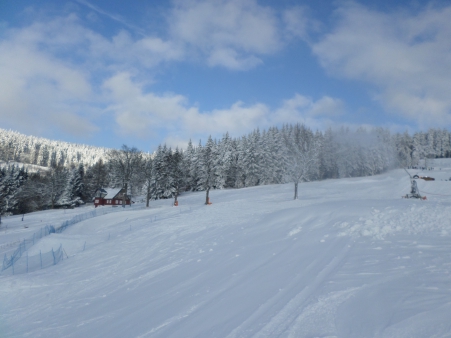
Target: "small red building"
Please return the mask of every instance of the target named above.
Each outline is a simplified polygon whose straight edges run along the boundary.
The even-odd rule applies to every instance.
[[[125,189],[123,188],[109,189],[111,188],[100,188],[95,192],[94,203],[95,207],[100,206],[123,206],[124,194],[125,196],[125,205],[130,205],[131,201],[129,196],[125,194]]]

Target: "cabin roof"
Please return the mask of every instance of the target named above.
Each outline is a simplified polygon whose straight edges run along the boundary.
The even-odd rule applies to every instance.
[[[102,190],[106,191],[107,194],[104,197],[104,199],[112,199],[123,189],[119,188],[105,188]]]

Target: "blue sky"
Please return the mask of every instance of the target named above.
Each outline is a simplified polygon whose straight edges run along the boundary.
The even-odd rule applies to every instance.
[[[190,138],[196,144],[210,135],[219,138],[227,131],[233,136],[240,136],[254,129],[299,122],[320,130],[339,125],[370,125],[387,127],[394,131],[425,130],[432,127],[449,129],[451,125],[451,5],[448,1],[408,1],[244,0],[125,1],[87,0],[62,1],[30,0],[18,1],[0,1],[0,127],[42,137],[107,147],[136,146],[145,151],[153,151],[159,143],[184,146]]]

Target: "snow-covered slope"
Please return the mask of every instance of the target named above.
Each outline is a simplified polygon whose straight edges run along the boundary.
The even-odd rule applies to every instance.
[[[179,199],[180,207],[172,207],[170,201],[154,201],[150,209],[131,208],[93,218],[74,225],[61,234],[53,234],[41,240],[29,250],[30,255],[63,245],[68,257],[58,265],[28,274],[0,277],[0,337],[447,337],[451,336],[451,201],[450,162],[435,163],[438,170],[422,173],[438,179],[432,182],[418,180],[419,189],[428,197],[425,201],[400,198],[411,190],[409,179],[404,170],[396,170],[380,176],[306,183],[300,184],[300,200],[292,200],[293,186],[289,184],[210,192],[213,205],[204,206],[204,193],[184,194]],[[37,229],[45,218],[62,221],[89,209],[45,212],[26,215],[24,222],[17,216],[5,219],[0,232],[0,244],[8,243]]]

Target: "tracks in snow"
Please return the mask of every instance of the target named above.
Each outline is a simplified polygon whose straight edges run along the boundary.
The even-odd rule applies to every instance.
[[[323,285],[337,272],[344,263],[350,248],[347,241],[338,238],[335,243],[320,257],[312,262],[288,285],[282,291],[266,301],[248,318],[239,326],[230,333],[226,338],[251,337],[258,338],[287,336],[294,332],[290,332],[297,327],[296,322],[311,303],[312,298],[318,298]],[[260,327],[259,332],[253,332],[250,328]]]

